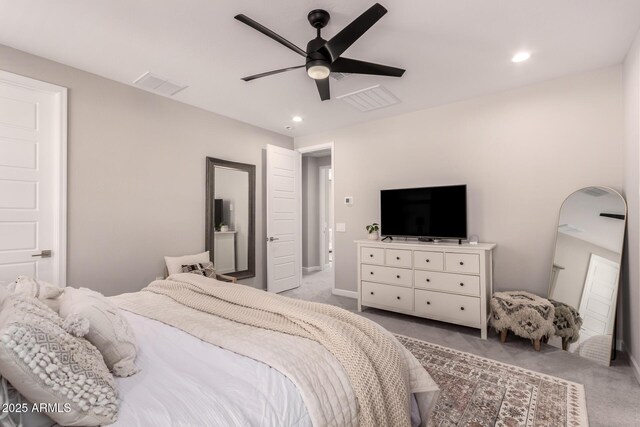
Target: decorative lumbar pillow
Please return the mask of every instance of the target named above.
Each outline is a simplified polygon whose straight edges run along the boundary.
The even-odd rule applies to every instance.
[[[211,277],[215,278],[215,272],[212,261],[205,263],[199,263],[188,265],[182,265],[182,272],[187,273],[191,273],[201,275],[207,277]]]
[[[135,364],[137,349],[135,337],[129,324],[121,314],[117,306],[101,294],[92,290],[84,288],[79,289],[67,287],[64,293],[60,298],[60,316],[64,318],[70,331],[81,333],[88,326],[85,338],[98,348],[102,354],[107,366],[116,376],[123,377],[130,376],[140,371]],[[83,324],[82,319],[88,319],[88,325]]]
[[[192,255],[188,255],[177,257],[172,257],[166,256],[164,257],[167,269],[168,275],[182,273],[182,265],[190,265],[200,263],[206,263],[210,262],[209,251],[206,251],[201,253]]]
[[[54,311],[58,312],[58,298],[63,292],[65,289],[44,281],[21,275],[13,282],[8,285],[7,290],[12,294],[23,294],[30,297],[38,299]]]
[[[68,334],[63,327],[63,319],[37,299],[20,294],[8,296],[0,308],[0,373],[25,399],[38,405],[38,410],[45,413],[56,422],[65,426],[94,426],[111,424],[117,420],[118,402],[115,382],[99,351],[85,339]]]

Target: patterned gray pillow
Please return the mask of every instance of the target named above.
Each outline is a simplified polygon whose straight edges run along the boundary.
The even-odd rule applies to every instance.
[[[212,261],[205,263],[199,263],[188,265],[182,265],[182,273],[191,273],[201,275],[207,277],[211,277],[215,278],[215,272]]]
[[[117,420],[118,405],[116,385],[99,351],[85,339],[69,334],[63,326],[63,319],[37,299],[18,294],[6,297],[0,308],[0,375],[7,379],[23,397],[32,402],[51,405],[43,410],[50,418],[62,425],[73,425],[94,426],[111,424]]]

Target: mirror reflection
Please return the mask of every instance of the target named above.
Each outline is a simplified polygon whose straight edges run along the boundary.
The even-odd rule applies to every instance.
[[[562,205],[560,212],[550,286],[549,298],[554,301],[556,313],[556,328],[558,337],[554,337],[549,343],[608,366],[610,362],[615,325],[618,285],[626,219],[626,202],[618,192],[605,187],[588,187],[571,194]]]
[[[214,192],[215,196],[214,217],[214,263],[217,273],[224,274],[246,270],[248,266],[248,234],[249,212],[249,172],[226,167],[215,166],[215,187]]]
[[[255,166],[246,164],[211,158],[207,158],[206,246],[210,252],[212,261],[217,274],[227,275],[239,278],[246,278],[255,276],[255,233],[254,229],[255,219],[254,205],[255,191]]]

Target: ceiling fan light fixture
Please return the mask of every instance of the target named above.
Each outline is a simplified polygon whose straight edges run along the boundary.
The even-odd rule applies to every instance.
[[[321,80],[329,77],[331,71],[329,67],[325,61],[318,60],[316,61],[312,61],[307,64],[307,73],[309,77],[315,80]]]

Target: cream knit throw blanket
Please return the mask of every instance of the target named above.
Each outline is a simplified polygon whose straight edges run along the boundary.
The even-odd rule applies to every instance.
[[[244,324],[310,339],[323,345],[344,367],[359,403],[359,426],[409,426],[410,388],[407,366],[397,346],[373,322],[338,307],[288,298],[241,285],[230,287],[207,286],[195,277],[191,280],[182,275],[179,282],[175,279],[155,281],[142,290],[167,296],[179,303],[191,308]]]

